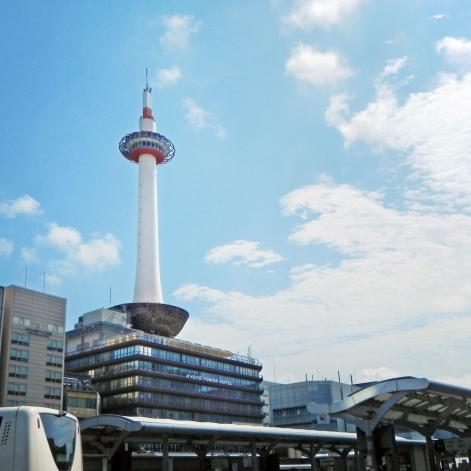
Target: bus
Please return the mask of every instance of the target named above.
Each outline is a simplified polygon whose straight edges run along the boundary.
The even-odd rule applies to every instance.
[[[62,411],[39,407],[22,406],[0,408],[0,471],[83,471],[80,429],[77,419],[72,415]]]

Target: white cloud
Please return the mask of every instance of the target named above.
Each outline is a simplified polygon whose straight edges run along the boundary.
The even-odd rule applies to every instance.
[[[343,64],[339,55],[334,52],[321,52],[311,46],[303,44],[299,44],[292,52],[290,57],[285,66],[286,73],[295,77],[296,79],[307,82],[319,87],[320,86],[331,85],[343,80],[347,79],[353,75],[352,70]]]
[[[468,275],[471,269],[471,217],[461,214],[418,213],[412,210],[398,211],[385,206],[379,193],[365,192],[351,186],[322,183],[299,189],[285,196],[281,201],[284,214],[301,217],[302,223],[294,228],[291,240],[303,246],[306,262],[315,259],[314,245],[328,247],[340,254],[340,261],[334,265],[321,265],[311,262],[292,268],[290,285],[271,295],[251,296],[238,292],[226,292],[209,287],[192,284],[183,286],[173,294],[187,301],[201,301],[208,306],[199,318],[191,320],[185,330],[187,337],[194,341],[236,350],[242,345],[253,345],[255,356],[271,364],[274,357],[279,371],[290,372],[299,380],[315,372],[317,366],[322,366],[321,374],[332,378],[340,368],[351,374],[356,370],[367,380],[403,375],[425,376],[433,379],[444,372],[458,379],[463,376],[463,365],[471,360],[471,352],[463,352],[462,345],[471,330],[471,285]],[[447,353],[437,357],[436,351]]]
[[[388,60],[386,67],[385,67],[380,75],[380,78],[384,78],[390,75],[393,75],[398,73],[406,64],[408,60],[407,56],[398,59],[394,59]]]
[[[40,245],[45,244],[53,247],[64,253],[66,258],[54,261],[50,264],[53,274],[64,275],[75,274],[79,268],[84,268],[91,271],[104,269],[110,266],[118,265],[120,262],[119,252],[121,244],[112,234],[106,234],[100,238],[93,238],[87,242],[84,241],[82,236],[77,229],[70,227],[60,226],[55,223],[50,224],[48,233],[44,236],[39,236],[35,238],[35,242]]]
[[[298,0],[293,12],[286,18],[287,22],[298,28],[309,29],[319,27],[324,28],[328,28],[334,25],[338,25],[356,10],[365,0]]]
[[[220,246],[214,248],[207,253],[204,260],[209,263],[220,264],[230,262],[234,266],[246,265],[253,268],[260,268],[266,265],[283,260],[281,256],[277,254],[271,249],[263,250],[259,248],[260,244],[261,243],[244,240],[238,240],[232,243]]]
[[[203,23],[194,21],[193,17],[188,15],[175,15],[173,16],[164,18],[164,23],[167,28],[166,32],[160,39],[163,44],[174,47],[183,48],[187,46],[189,36],[199,31]]]
[[[36,249],[32,247],[23,247],[21,250],[21,258],[24,263],[28,265],[39,262],[38,261],[38,255]]]
[[[358,383],[362,383],[374,381],[380,381],[393,378],[404,376],[400,374],[396,371],[390,369],[384,366],[382,366],[375,368],[368,368],[363,370],[358,373],[354,379],[354,381]]]
[[[465,38],[446,37],[436,43],[436,49],[438,53],[443,55],[448,62],[454,65],[465,67],[469,70],[471,66],[471,41],[465,39]]]
[[[158,69],[156,78],[157,82],[157,86],[161,88],[170,85],[174,84],[180,80],[182,76],[181,71],[176,67],[168,69]]]
[[[191,99],[187,99],[183,101],[187,112],[186,117],[191,126],[194,130],[198,131],[202,130],[206,128],[210,129],[221,139],[227,138],[227,131],[224,127],[220,125],[217,119],[209,112],[200,107]]]
[[[14,218],[18,215],[26,215],[30,216],[37,215],[41,214],[40,203],[30,196],[26,194],[20,197],[19,197],[14,200],[8,200],[0,203],[0,214],[4,214],[8,218]]]
[[[442,14],[435,14],[428,19],[431,20],[438,20],[442,19],[450,17],[448,16],[450,15]]]
[[[343,95],[332,97],[330,105],[325,115],[326,121],[340,131],[348,147],[355,141],[361,140],[377,149],[387,147],[400,152],[413,171],[407,183],[409,186],[407,195],[410,199],[435,204],[441,204],[443,209],[464,208],[471,211],[471,160],[469,152],[471,142],[471,74],[464,75],[461,79],[451,74],[440,74],[435,88],[424,92],[410,94],[402,106],[392,89],[386,84],[377,83],[376,98],[366,106],[364,110],[354,113],[350,113],[347,96]]]
[[[12,242],[5,238],[0,238],[0,257],[9,257],[11,254],[13,250],[13,244]]]

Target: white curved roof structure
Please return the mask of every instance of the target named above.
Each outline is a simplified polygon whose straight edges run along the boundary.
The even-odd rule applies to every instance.
[[[374,426],[380,421],[387,421],[416,431],[425,436],[430,436],[438,429],[450,431],[459,437],[471,437],[471,390],[456,386],[431,381],[425,378],[401,377],[368,384],[363,388],[353,393],[343,400],[339,402],[328,404],[309,403],[307,407],[309,412],[316,414],[329,414],[336,417],[340,417],[352,423],[365,430],[364,424],[369,421]]]

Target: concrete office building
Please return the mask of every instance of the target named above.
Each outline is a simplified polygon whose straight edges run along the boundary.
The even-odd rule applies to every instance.
[[[284,427],[343,432],[355,432],[357,428],[341,419],[330,417],[326,414],[312,414],[308,412],[307,407],[308,402],[323,403],[331,403],[340,401],[358,389],[355,385],[345,384],[333,381],[306,381],[288,384],[263,383],[263,387],[268,391],[270,414],[270,425],[276,427]]]
[[[125,307],[120,312],[118,308],[97,310],[83,315],[73,330],[67,332],[66,370],[90,375],[93,388],[100,394],[102,413],[208,422],[261,424],[264,415],[260,372],[262,367],[257,360],[225,351],[135,329],[129,326],[130,316]]]
[[[16,286],[9,286],[0,290],[0,363],[0,407],[22,405],[41,406],[60,409],[62,398],[62,376],[65,339],[64,330],[66,307],[66,299]]]

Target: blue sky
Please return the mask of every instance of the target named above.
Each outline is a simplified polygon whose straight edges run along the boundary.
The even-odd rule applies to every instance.
[[[137,130],[147,66],[159,133],[171,139],[176,149],[175,159],[158,169],[160,257],[165,302],[187,308],[191,318],[178,338],[246,354],[249,350],[264,363],[264,378],[284,382],[313,378],[374,379],[411,374],[471,387],[469,338],[471,333],[471,172],[469,152],[471,145],[471,3],[461,0],[296,0],[200,2],[184,1],[26,1],[0,4],[0,130],[0,286],[14,284],[67,297],[69,329],[83,312],[106,306],[112,305],[132,301],[136,250],[137,168],[120,155],[117,144],[125,134]]]

